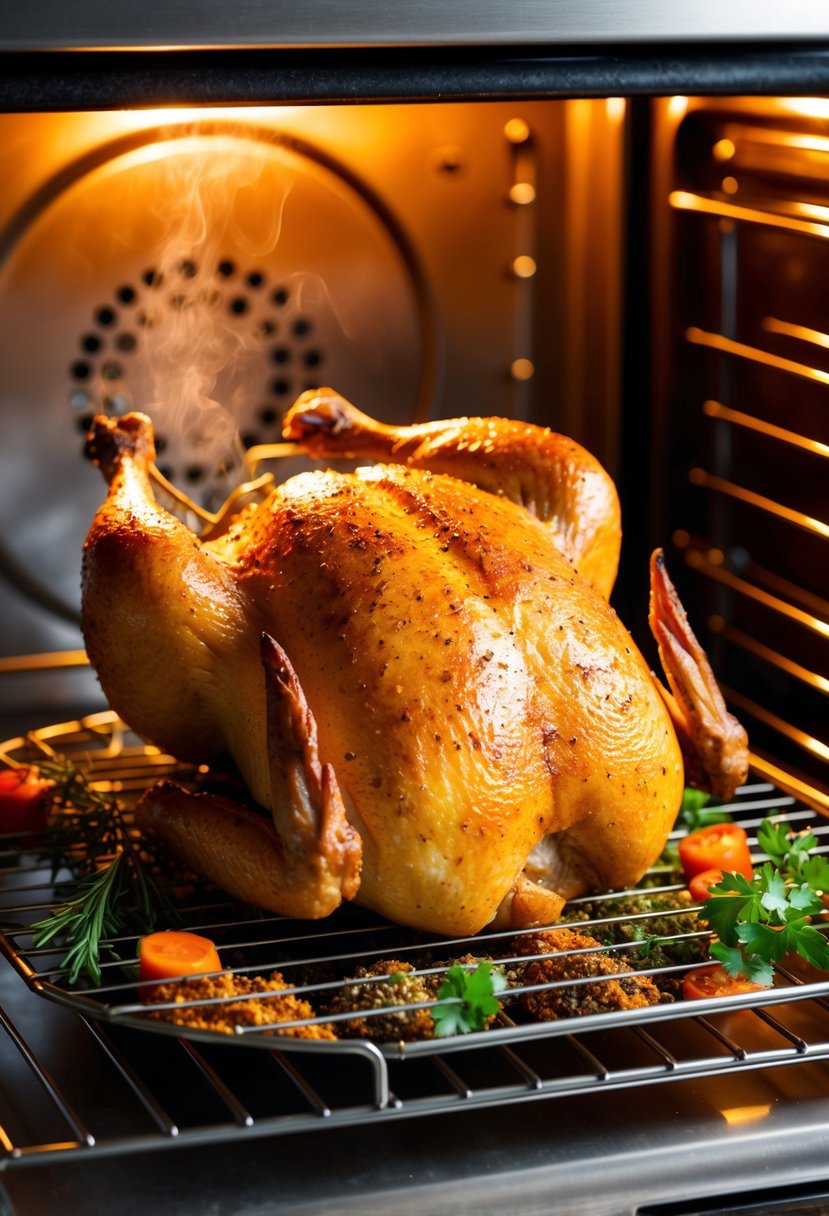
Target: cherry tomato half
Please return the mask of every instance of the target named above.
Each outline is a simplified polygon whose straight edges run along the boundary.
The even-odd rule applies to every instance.
[[[710,888],[721,882],[724,874],[720,869],[712,868],[701,872],[693,876],[688,883],[689,892],[695,902],[702,902],[709,898]]]
[[[723,872],[738,872],[750,881],[753,874],[753,866],[745,830],[737,824],[726,822],[704,827],[690,833],[679,841],[679,858],[687,881],[706,870],[717,869]]]
[[[683,977],[683,994],[686,999],[699,999],[727,996],[764,991],[764,987],[743,977],[732,977],[721,964],[694,969]]]
[[[52,799],[50,782],[40,777],[37,766],[21,767],[0,770],[0,834],[30,834],[40,832],[44,828]]]

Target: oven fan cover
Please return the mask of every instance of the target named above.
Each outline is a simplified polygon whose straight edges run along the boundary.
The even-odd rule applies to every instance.
[[[0,344],[3,354],[4,475],[0,487],[0,530],[10,569],[24,571],[26,586],[44,589],[44,600],[59,601],[70,620],[77,615],[79,562],[84,535],[103,494],[100,478],[82,457],[83,439],[93,414],[144,410],[155,422],[161,471],[201,506],[213,511],[245,476],[244,448],[279,440],[282,414],[302,390],[328,385],[389,422],[414,422],[430,392],[431,332],[427,295],[415,256],[385,205],[342,165],[303,142],[278,136],[271,129],[240,129],[205,124],[150,131],[103,146],[46,183],[0,235]],[[308,465],[291,458],[275,469],[278,481]]]

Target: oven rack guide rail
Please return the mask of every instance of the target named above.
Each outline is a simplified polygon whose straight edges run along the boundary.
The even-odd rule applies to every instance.
[[[621,977],[568,971],[563,978],[520,970],[550,957],[550,945],[527,954],[526,936],[513,931],[454,941],[434,941],[350,907],[323,923],[304,924],[257,912],[181,875],[183,927],[215,939],[224,966],[235,976],[262,976],[277,969],[295,995],[311,1003],[290,1022],[247,1021],[231,1033],[164,1020],[159,1011],[224,1006],[228,996],[187,996],[155,1006],[140,1002],[136,985],[138,932],[112,939],[99,984],[69,984],[60,944],[32,945],[32,925],[66,902],[66,887],[31,841],[0,837],[0,986],[0,1065],[5,1048],[50,1110],[56,1131],[47,1142],[16,1128],[0,1083],[0,1168],[82,1150],[122,1152],[175,1143],[225,1140],[232,1135],[266,1136],[488,1107],[829,1059],[829,975],[795,964],[776,965],[774,986],[758,992],[690,1001],[680,998],[682,976],[706,958],[710,933],[687,895],[671,852],[686,829],[677,827],[662,858],[636,891],[570,901],[562,924],[601,943],[600,953],[628,963],[623,978],[659,987],[663,1001],[643,1007],[617,1007],[602,994]],[[342,992],[384,983],[401,966],[431,986],[428,998],[393,1007],[401,1021],[433,1006],[437,983],[453,961],[467,962],[490,958],[514,981],[501,997],[501,1010],[485,1031],[446,1038],[395,1038],[387,1003],[360,1009],[342,1004]],[[3,746],[3,754],[26,764],[54,751],[73,760],[125,807],[155,779],[173,770],[174,762],[134,740],[111,713],[33,733]],[[66,1070],[66,1052],[53,1058],[29,1016],[14,1016],[22,980],[45,1025],[57,1018],[56,1039],[78,1038],[76,1051],[126,1095],[131,1118],[115,1132],[101,1126]],[[829,824],[799,798],[752,777],[726,810],[747,831],[755,862],[762,860],[755,831],[768,815],[818,837],[817,853],[829,852]],[[537,1020],[524,1003],[528,995],[553,1001],[552,1020]],[[356,1037],[302,1038],[272,1032],[287,1025],[298,1035],[323,1027]],[[577,943],[560,953],[574,961],[596,950]],[[371,1034],[374,1018],[386,1018],[384,1033]]]

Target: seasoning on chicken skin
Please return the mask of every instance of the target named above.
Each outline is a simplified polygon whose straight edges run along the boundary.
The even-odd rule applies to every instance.
[[[267,820],[221,798],[166,784],[144,796],[135,812],[140,826],[158,835],[190,865],[238,898],[288,916],[318,919],[350,898],[397,922],[447,936],[466,936],[491,924],[514,929],[556,921],[566,900],[584,891],[632,887],[662,849],[684,791],[682,746],[705,750],[699,778],[731,786],[745,770],[744,736],[711,688],[716,685],[659,560],[652,565],[653,613],[673,695],[664,692],[606,600],[615,576],[620,537],[618,501],[611,479],[584,448],[547,430],[500,419],[462,419],[409,428],[383,428],[328,390],[302,396],[285,418],[285,434],[313,456],[376,456],[398,462],[345,474],[330,470],[299,474],[238,515],[224,534],[202,541],[155,502],[150,473],[154,453],[151,421],[140,414],[95,421],[88,449],[110,485],[85,545],[82,616],[87,650],[110,703],[137,733],[183,760],[207,763],[230,755]]]

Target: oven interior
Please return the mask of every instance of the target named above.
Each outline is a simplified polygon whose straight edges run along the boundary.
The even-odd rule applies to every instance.
[[[620,485],[626,537],[615,606],[647,654],[646,557],[659,544],[731,705],[749,730],[754,770],[733,811],[750,832],[772,811],[825,832],[829,618],[825,395],[829,372],[829,319],[824,300],[829,229],[827,104],[819,98],[680,97],[0,115],[5,190],[0,210],[0,326],[4,473],[0,487],[0,608],[4,621],[1,715],[14,756],[54,745],[100,755],[101,777],[129,795],[158,761],[115,729],[83,656],[77,620],[79,553],[101,490],[81,451],[90,416],[139,408],[153,414],[162,440],[159,466],[201,508],[212,511],[242,474],[246,448],[278,440],[281,414],[303,388],[327,384],[390,423],[481,413],[526,419],[572,435],[600,457]],[[661,1126],[675,1104],[699,1137],[727,1134],[713,1158],[711,1192],[725,1190],[726,1155],[780,1127],[790,1098],[805,1112],[825,1088],[827,986],[787,974],[788,993],[691,1016],[680,1007],[525,1033],[505,1020],[491,1039],[457,1050],[281,1050],[146,1032],[119,977],[86,996],[69,988],[54,950],[33,951],[24,927],[56,898],[47,869],[14,839],[4,842],[0,897],[10,982],[4,989],[0,1137],[7,1192],[59,1185],[51,1168],[94,1158],[102,1172],[168,1146],[224,1154],[244,1139],[251,1163],[276,1144],[291,1210],[304,1210],[289,1181],[291,1144],[305,1163],[333,1140],[332,1159],[362,1162],[369,1135],[421,1169],[441,1128],[464,1127],[488,1145],[500,1183],[477,1197],[479,1210],[504,1210],[508,1166],[504,1125],[472,1121],[507,1106],[522,1141],[523,1188],[544,1168],[578,1209],[577,1188],[535,1125],[552,1109],[598,1130],[609,1093],[649,1103],[649,1144],[638,1144],[639,1161],[659,1159]],[[388,956],[387,928],[342,918],[321,933],[267,920],[200,890],[188,914],[194,926],[212,925],[238,960]],[[418,1190],[417,1211],[463,1211],[463,1201],[433,1164],[438,1199]],[[607,1181],[630,1194],[638,1167],[610,1154]],[[692,1187],[691,1157],[659,1195]],[[401,1204],[403,1182],[386,1169],[377,1183]],[[611,900],[598,919],[624,923]],[[795,1182],[781,1158],[775,1179]],[[391,936],[396,950],[423,946]]]

